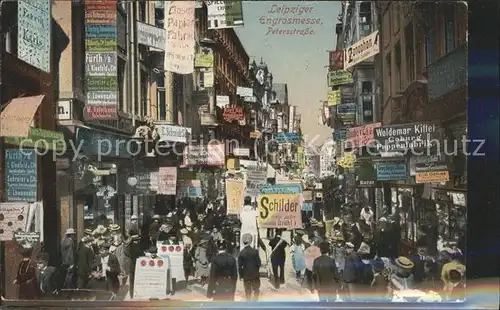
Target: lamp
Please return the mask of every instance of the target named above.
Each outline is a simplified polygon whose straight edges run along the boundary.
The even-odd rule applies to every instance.
[[[129,177],[127,180],[127,184],[132,187],[136,186],[138,182],[138,179],[136,177],[132,176],[133,177]]]

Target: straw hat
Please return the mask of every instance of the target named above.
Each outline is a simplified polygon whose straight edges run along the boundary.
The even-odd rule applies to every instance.
[[[116,224],[112,224],[109,226],[109,230],[112,231],[118,231],[120,230],[120,226]]]
[[[137,215],[132,215],[131,218],[131,220],[137,220],[138,219]]]
[[[180,231],[180,233],[184,235],[187,234],[188,234],[188,230],[186,228],[182,228]]]
[[[411,269],[414,267],[414,263],[411,260],[406,257],[402,256],[401,256],[396,259],[395,263],[398,267],[406,269]]]
[[[75,229],[73,228],[69,228],[67,229],[65,234],[67,235],[71,235],[75,234]]]

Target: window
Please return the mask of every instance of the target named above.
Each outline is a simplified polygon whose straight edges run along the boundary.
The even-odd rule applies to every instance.
[[[370,81],[363,81],[362,84],[362,94],[371,94],[372,92],[372,82]]]
[[[140,115],[143,116],[148,116],[148,89],[149,91],[148,75],[146,71],[141,70],[140,77],[140,81],[141,93],[140,91],[141,97],[141,111]]]
[[[445,34],[445,49],[446,55],[455,49],[455,22],[454,9],[451,7],[445,11],[445,28],[444,26]]]
[[[436,57],[436,30],[433,28],[427,32],[426,39],[426,58],[427,66],[431,65],[435,61]]]
[[[407,79],[409,83],[415,79],[415,56],[414,58],[415,52],[413,27],[413,23],[410,23],[405,29],[405,46],[407,70]]]
[[[120,57],[118,57],[117,79],[118,87],[118,102],[120,111],[126,111],[125,92],[126,94],[125,79],[125,71],[126,61],[124,60]]]
[[[395,46],[395,55],[396,75],[397,73],[396,82],[396,90],[398,91],[402,90],[403,85],[402,76],[402,64],[401,45],[399,41],[398,41]]]
[[[371,7],[372,3],[370,2],[361,2],[359,10],[360,10],[359,14],[360,34],[360,39],[368,35],[372,32],[372,14]]]
[[[392,88],[392,66],[391,53],[388,53],[385,58],[385,70],[384,75],[388,76],[387,77],[387,81],[384,84],[384,93],[387,94],[387,98],[391,96]]]
[[[166,120],[166,101],[165,94],[166,96],[164,85],[165,87],[165,81],[164,76],[162,73],[161,75],[157,75],[157,105],[159,108],[159,120]]]
[[[146,2],[147,1],[143,0],[139,2],[139,21],[142,22],[146,22],[146,13],[147,9],[146,6]]]

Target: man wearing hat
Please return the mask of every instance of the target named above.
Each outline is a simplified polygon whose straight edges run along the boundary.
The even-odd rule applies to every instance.
[[[355,245],[351,242],[346,242],[345,247],[346,245],[346,254],[344,270],[342,275],[342,279],[346,286],[348,297],[350,301],[354,301],[357,285],[360,280],[358,274],[359,276],[359,267],[364,266],[359,256],[355,250]]]
[[[207,297],[212,298],[217,301],[234,301],[235,294],[238,275],[236,259],[232,255],[227,252],[227,241],[221,241],[217,243],[218,253],[212,260],[211,264],[209,282],[207,290]]]
[[[339,280],[336,264],[334,259],[329,256],[330,248],[330,244],[326,242],[323,242],[319,245],[321,256],[317,257],[313,262],[313,273],[316,284],[316,288],[320,301],[324,302],[333,301],[336,299],[336,293],[339,286],[338,284]]]
[[[112,254],[109,250],[111,246],[109,243],[103,243],[100,248],[100,262],[102,274],[102,278],[106,279],[106,286],[108,291],[111,291],[116,294],[120,287],[120,283],[118,277],[120,273],[120,267],[119,262],[116,255]]]
[[[94,262],[94,259],[96,255],[93,248],[93,240],[91,236],[86,236],[82,238],[76,257],[77,256],[76,264],[77,268],[77,289],[86,289],[88,285],[89,280]]]
[[[132,300],[134,296],[134,290],[135,270],[136,260],[143,255],[141,248],[140,242],[141,240],[139,235],[137,231],[132,230],[128,233],[130,234],[129,238],[125,241],[124,246],[124,257],[125,265],[121,267],[127,273],[129,277],[128,282],[129,280],[129,295]],[[156,244],[154,247],[156,248]]]
[[[245,234],[241,237],[244,244],[244,248],[240,252],[238,258],[239,273],[240,277],[243,281],[246,299],[248,301],[257,301],[259,297],[260,287],[260,272],[261,262],[258,250],[254,249],[251,245],[253,236],[250,234]],[[253,293],[253,299],[252,296],[252,291]]]
[[[130,219],[130,224],[129,222],[128,227],[126,232],[129,236],[130,235],[130,231],[135,231],[139,232],[140,231],[139,229],[138,216],[136,215],[132,215]]]
[[[61,242],[61,251],[60,249],[61,257],[61,267],[60,272],[62,281],[61,286],[64,288],[73,288],[75,283],[73,275],[73,269],[75,265],[76,259],[76,240],[75,242],[76,234],[74,228],[67,228],[64,239]]]
[[[153,216],[153,220],[149,228],[149,235],[150,241],[152,245],[156,245],[157,240],[160,233],[160,229],[161,225],[160,221],[160,217],[157,213]]]
[[[390,279],[389,292],[410,290],[414,289],[414,285],[413,274],[414,263],[408,258],[403,256],[399,256],[395,261],[396,268],[396,272],[392,273]]]
[[[51,266],[48,266],[49,258],[48,254],[43,252],[39,254],[37,264],[38,274],[37,276],[40,298],[45,299],[53,299],[53,296],[58,287],[57,271],[55,267]]]

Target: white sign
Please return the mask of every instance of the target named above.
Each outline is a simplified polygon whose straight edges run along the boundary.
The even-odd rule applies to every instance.
[[[242,97],[252,97],[253,95],[253,89],[251,88],[243,87],[239,87],[238,85],[237,90],[237,95],[241,96]]]
[[[177,173],[177,167],[159,167],[158,182],[158,188],[157,193],[161,195],[176,195]]]
[[[45,72],[50,72],[51,62],[51,0],[18,0],[18,33],[17,38],[18,54],[18,58],[31,65]]]
[[[379,31],[375,31],[349,47],[345,50],[344,61],[344,70],[348,69],[357,64],[368,59],[369,58],[378,54],[379,52]]]
[[[60,100],[62,101],[58,101],[57,108],[57,119],[60,120],[68,120],[72,119],[72,110],[71,112],[72,102],[69,100]]]
[[[156,125],[156,130],[159,137],[160,141],[177,142],[182,143],[187,143],[190,137],[191,133],[191,128],[178,126],[168,125]]]
[[[30,208],[30,203],[26,202],[2,202],[0,205],[0,241],[12,241],[14,236],[14,232],[19,231],[26,231],[26,226],[28,215]]]
[[[149,191],[156,192],[158,191],[159,179],[159,171],[153,171],[149,173],[150,185]]]
[[[144,45],[160,50],[164,50],[165,48],[166,36],[165,29],[159,28],[154,26],[139,22],[137,22],[137,39],[138,43]]]
[[[158,254],[161,257],[169,260],[170,264],[171,272],[171,277],[176,280],[177,283],[181,281],[185,281],[184,268],[183,269],[184,251],[184,244],[176,245],[172,245],[164,244],[161,242],[157,242]]]
[[[229,96],[218,96],[220,95],[216,96],[216,105],[221,108],[223,108],[227,106],[229,106],[230,103]]]
[[[245,160],[240,160],[240,165],[245,167],[246,171],[246,184],[245,193],[253,198],[257,198],[260,192],[261,187],[267,184],[267,165],[259,163],[255,161]]]
[[[254,96],[250,96],[252,97],[244,97],[244,102],[255,103],[257,102],[257,98]]]
[[[168,295],[167,293],[171,287],[170,283],[169,272],[170,267],[169,261],[162,258],[153,259],[149,257],[141,257],[136,260],[135,268],[134,289],[134,299],[144,300],[155,299],[167,299]]]
[[[166,1],[164,11],[166,14],[165,19],[165,29],[167,36],[165,47],[165,55],[164,62],[165,70],[181,74],[190,74],[194,72],[195,46],[195,1]]]
[[[251,156],[250,155],[250,149],[246,148],[234,148],[233,151],[234,156],[247,157]]]
[[[227,0],[225,1],[206,1],[207,7],[208,25],[208,29],[217,29],[228,28],[241,27],[244,25],[243,18],[242,6],[242,2],[237,0]]]

